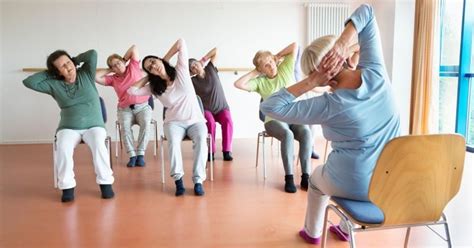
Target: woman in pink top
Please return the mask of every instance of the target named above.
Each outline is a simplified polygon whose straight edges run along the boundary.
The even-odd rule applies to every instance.
[[[205,119],[197,98],[191,79],[188,64],[188,54],[186,45],[183,39],[179,39],[170,49],[163,58],[151,55],[147,56],[143,59],[142,66],[148,75],[140,80],[127,91],[134,95],[148,95],[153,94],[163,105],[167,109],[165,114],[163,130],[168,141],[169,152],[171,167],[171,175],[175,181],[176,187],[176,196],[184,195],[185,190],[182,178],[184,174],[181,152],[181,141],[187,136],[192,139],[194,152],[193,173],[194,193],[199,196],[204,195],[204,190],[202,184],[206,178],[205,165],[206,161],[207,145],[206,139],[207,135],[207,128],[205,124]],[[175,67],[171,66],[168,61],[177,53],[177,63]]]
[[[107,62],[109,69],[99,70],[96,74],[96,82],[103,85],[113,87],[118,97],[117,116],[122,129],[121,135],[129,157],[128,167],[132,167],[137,166],[141,167],[145,166],[145,162],[144,157],[149,137],[149,128],[151,124],[152,114],[152,110],[148,103],[149,96],[135,96],[127,93],[128,88],[134,83],[143,77],[144,74],[140,68],[138,51],[135,45],[132,45],[127,51],[123,57],[117,54],[113,54],[108,57]],[[133,124],[138,124],[140,128],[137,148],[134,147],[134,138],[132,130]]]

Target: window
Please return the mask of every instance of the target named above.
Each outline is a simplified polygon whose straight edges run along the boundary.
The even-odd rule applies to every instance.
[[[473,41],[474,11],[468,11],[474,9],[474,0],[441,0],[440,11],[440,22],[441,26],[440,35],[440,80],[437,89],[434,93],[438,105],[436,115],[438,115],[436,125],[440,133],[453,132],[459,133],[465,137],[469,151],[473,151],[474,147],[474,86],[471,86],[474,82],[474,51],[472,44]]]

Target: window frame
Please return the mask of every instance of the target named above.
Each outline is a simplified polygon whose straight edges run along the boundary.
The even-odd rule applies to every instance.
[[[469,127],[469,117],[470,115],[469,110],[470,104],[474,104],[469,102],[470,96],[470,88],[474,82],[474,70],[471,70],[471,57],[473,46],[472,41],[473,43],[474,11],[466,11],[469,9],[474,9],[474,0],[463,0],[463,9],[461,33],[461,41],[459,61],[459,65],[444,65],[440,64],[440,70],[439,77],[458,77],[457,100],[456,107],[455,132],[460,134],[467,138]],[[445,0],[440,1],[440,23],[442,28],[443,22]],[[466,140],[467,151],[474,152],[474,144],[467,144],[468,140]],[[441,44],[443,40],[443,32],[441,28],[440,38]],[[441,45],[440,57],[443,46]]]

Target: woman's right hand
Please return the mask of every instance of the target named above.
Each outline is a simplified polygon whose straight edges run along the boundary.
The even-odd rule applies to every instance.
[[[334,67],[341,63],[341,61],[343,62],[348,56],[349,55],[349,51],[348,47],[344,45],[340,42],[337,41],[331,49],[325,56],[321,62],[320,65],[322,64],[325,69],[327,68]],[[325,62],[324,58],[327,58]]]
[[[309,80],[315,84],[315,86],[330,86],[334,88],[337,86],[337,81],[332,80],[342,69],[343,65],[345,61],[344,59],[337,59],[340,57],[327,53],[323,58],[318,67],[308,76]]]

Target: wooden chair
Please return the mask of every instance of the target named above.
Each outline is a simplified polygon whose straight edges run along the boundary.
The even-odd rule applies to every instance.
[[[322,247],[326,247],[328,215],[330,210],[335,212],[349,228],[350,247],[356,247],[354,232],[362,232],[376,230],[398,228],[407,228],[405,239],[405,247],[407,247],[411,228],[417,226],[426,226],[432,230],[429,225],[444,225],[445,233],[444,240],[448,243],[448,247],[452,246],[447,220],[443,210],[447,204],[459,191],[462,175],[466,148],[464,138],[456,134],[439,134],[435,135],[406,136],[395,138],[386,144],[377,162],[369,187],[369,196],[370,202],[364,202],[335,197],[330,198],[334,203],[327,206],[325,215]]]
[[[116,132],[116,136],[119,140],[119,141],[115,143],[115,156],[117,159],[118,155],[118,144],[120,144],[120,148],[122,151],[123,147],[123,144],[121,139],[121,135],[122,129],[120,122],[118,120],[115,122]],[[154,155],[156,158],[157,153],[158,141],[158,131],[157,122],[156,120],[152,118],[150,122],[154,127],[154,132],[155,136],[154,143]],[[152,110],[154,110],[154,101],[153,96],[149,96],[148,103]],[[135,122],[131,125],[135,124],[139,124]]]
[[[56,161],[56,151],[57,147],[56,144],[57,138],[55,134],[54,138],[53,147],[53,172],[54,188],[57,188],[58,180],[58,175]],[[111,137],[107,135],[105,142],[107,149],[109,153],[109,160],[111,168],[113,168],[112,160],[111,141]],[[104,123],[108,122],[107,121],[107,113],[104,101],[102,97],[99,97],[100,104],[101,108],[101,111]],[[84,144],[84,140],[81,140],[80,144]]]

